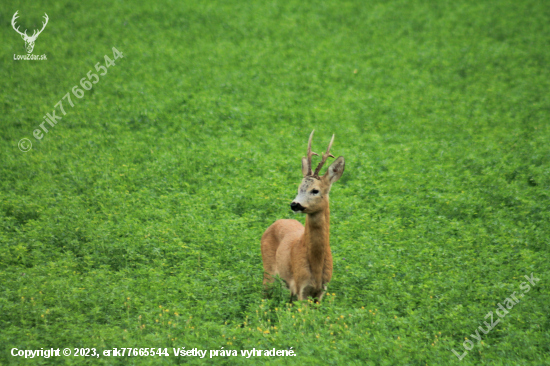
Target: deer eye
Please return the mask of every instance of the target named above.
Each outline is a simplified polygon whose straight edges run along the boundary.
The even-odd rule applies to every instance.
[[[310,192],[313,194],[318,194],[319,192],[319,190],[315,189]]]

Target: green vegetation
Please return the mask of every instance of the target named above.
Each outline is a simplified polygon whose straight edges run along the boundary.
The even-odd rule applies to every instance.
[[[1,113],[0,158],[0,364],[200,364],[201,359],[173,357],[172,347],[237,350],[294,348],[297,357],[219,357],[208,362],[222,364],[441,365],[541,365],[550,363],[550,277],[548,272],[550,231],[550,69],[550,5],[543,1],[219,1],[197,2],[162,1],[34,2],[27,0],[2,6],[0,77]],[[323,150],[334,132],[333,154],[346,157],[346,171],[331,193],[331,241],[335,272],[322,305],[288,305],[288,292],[279,286],[271,299],[262,301],[261,233],[278,218],[304,219],[288,209],[301,179],[300,164],[311,129],[316,129],[313,150]],[[62,348],[167,347],[171,357],[99,358],[66,357],[26,359],[9,355],[12,349]],[[63,118],[38,141],[32,136],[45,116],[99,62],[104,65],[104,54],[112,58],[112,46],[124,54],[71,108],[65,101]],[[510,296],[531,273],[540,280],[487,335],[480,332],[484,346],[470,335]],[[34,54],[47,54],[47,61],[14,61],[11,54],[25,54],[24,43],[8,23],[16,9],[23,29],[39,28],[44,11],[50,22],[35,43]],[[451,349],[463,354],[465,337],[475,346],[460,362]],[[17,149],[20,138],[29,138],[34,146],[27,154]]]

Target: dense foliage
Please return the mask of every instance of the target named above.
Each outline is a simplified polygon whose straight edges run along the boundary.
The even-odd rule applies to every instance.
[[[196,2],[165,1],[33,2],[9,2],[1,8],[0,93],[1,97],[0,178],[0,363],[17,364],[155,364],[201,363],[200,358],[171,356],[173,348],[222,350],[293,349],[297,357],[216,357],[215,364],[281,363],[285,364],[430,365],[541,365],[550,363],[549,220],[550,5],[543,1],[218,1]],[[311,129],[315,129],[314,151],[323,150],[334,132],[333,154],[346,157],[346,171],[331,191],[331,244],[335,269],[328,295],[320,305],[288,304],[288,292],[278,284],[271,299],[262,300],[260,236],[276,218],[303,218],[288,209],[301,179],[300,163]],[[171,357],[25,359],[9,355],[12,349],[66,348],[167,347]],[[106,55],[113,59],[113,46],[123,54],[72,108],[63,100],[66,116],[55,105]],[[8,22],[18,9],[22,28],[38,28],[46,11],[50,22],[36,41],[34,54],[47,54],[47,61],[13,61],[11,54],[25,54],[24,43]],[[520,286],[531,273],[540,280],[488,334],[480,333],[482,344],[470,336],[514,292],[523,293]],[[32,133],[53,110],[63,118],[37,141]],[[27,154],[17,149],[20,138],[29,138],[34,146]],[[462,355],[466,338],[475,345],[460,362],[451,349]]]

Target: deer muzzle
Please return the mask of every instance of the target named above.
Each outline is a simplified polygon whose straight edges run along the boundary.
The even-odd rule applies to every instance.
[[[292,202],[290,206],[291,208],[294,212],[303,211],[305,210],[305,206],[304,208],[300,203],[296,202]]]

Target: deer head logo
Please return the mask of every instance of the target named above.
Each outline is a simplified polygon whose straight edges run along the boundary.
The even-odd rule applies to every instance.
[[[16,29],[16,20],[18,17],[18,12],[17,10],[13,17],[11,22],[12,26],[16,32],[20,34],[23,39],[25,43],[25,47],[28,54],[32,53],[36,39],[41,32],[43,31],[47,24],[49,19],[46,13],[45,14],[44,19],[45,17],[45,23],[43,22],[43,26],[41,30],[37,32],[35,29],[31,37],[26,34],[27,30],[26,29],[23,33],[19,31],[19,25]]]

